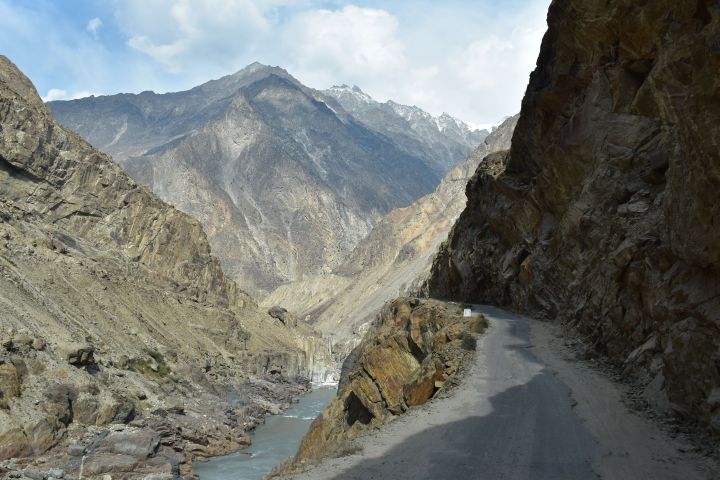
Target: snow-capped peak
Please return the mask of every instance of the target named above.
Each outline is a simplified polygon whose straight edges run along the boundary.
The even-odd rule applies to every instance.
[[[327,90],[335,97],[351,97],[361,102],[368,104],[372,104],[376,103],[374,99],[361,90],[358,86],[355,85],[351,87],[345,84],[340,85],[336,85]]]

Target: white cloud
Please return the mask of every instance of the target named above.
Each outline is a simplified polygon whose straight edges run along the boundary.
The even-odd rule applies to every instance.
[[[349,5],[339,10],[333,11],[324,9],[311,11],[298,15],[285,33],[286,41],[293,52],[296,64],[303,69],[330,69],[343,76],[366,76],[380,74],[384,75],[406,67],[405,46],[397,36],[398,30],[398,20],[386,11]]]
[[[92,34],[93,36],[97,38],[97,34],[98,30],[102,27],[103,23],[101,19],[96,17],[88,21],[87,25],[86,26],[86,30]]]
[[[48,102],[58,100],[72,100],[92,96],[97,94],[92,92],[86,91],[79,91],[69,94],[66,90],[54,88],[51,88],[46,95],[41,97],[44,102]]]
[[[249,0],[238,0],[230,2],[219,0],[164,0],[153,2],[142,0],[127,0],[118,4],[117,17],[121,26],[129,36],[127,43],[130,47],[151,57],[173,72],[179,72],[189,67],[204,63],[209,64],[232,65],[247,48],[249,43],[256,41],[269,32],[269,24],[262,9],[263,3]]]
[[[83,28],[57,12],[36,6],[24,7],[0,0],[0,47],[30,75],[47,98],[70,98],[89,91],[112,93],[152,90],[160,92],[183,90],[237,70],[254,61],[284,67],[308,86],[322,89],[338,83],[356,84],[379,101],[392,99],[400,103],[414,104],[438,116],[443,110],[472,124],[493,124],[506,115],[516,113],[538,53],[549,0],[529,0],[501,3],[490,0],[477,0],[473,2],[418,0],[411,2],[381,2],[367,0],[277,0],[117,0],[102,3]],[[109,35],[100,42],[93,37],[105,31],[122,35]]]

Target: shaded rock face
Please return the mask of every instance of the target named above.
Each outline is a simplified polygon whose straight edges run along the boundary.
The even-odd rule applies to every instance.
[[[361,339],[363,330],[387,301],[400,295],[411,294],[418,289],[429,273],[433,257],[465,206],[465,186],[483,159],[492,152],[509,149],[513,130],[517,121],[518,115],[507,119],[476,148],[471,155],[451,169],[433,192],[417,200],[407,207],[392,210],[356,246],[343,264],[328,274],[309,276],[300,281],[281,286],[263,300],[263,305],[289,304],[297,316],[308,319],[315,327],[331,336],[337,345],[338,355],[343,358]]]
[[[206,229],[213,249],[222,261],[226,272],[243,288],[258,296],[278,285],[337,265],[384,214],[394,207],[405,206],[434,188],[447,168],[402,149],[388,137],[372,130],[347,113],[335,100],[302,85],[282,69],[255,64],[235,74],[183,92],[160,95],[148,92],[137,95],[117,95],[48,104],[60,121],[115,158],[138,182],[150,187],[156,194],[199,219]],[[460,161],[472,147],[467,147],[454,161]]]
[[[113,456],[130,471],[163,471],[170,464],[188,473],[192,459],[240,449],[248,431],[265,415],[307,388],[306,377],[323,362],[325,341],[306,325],[284,326],[257,308],[253,300],[224,275],[199,223],[166,203],[127,176],[110,158],[58,124],[42,103],[29,80],[5,57],[0,56],[0,469],[5,460],[19,456],[50,468],[63,464],[65,471],[77,474],[81,464],[67,457],[80,450],[90,454],[99,448],[91,437],[116,429],[147,429],[158,435],[162,446],[143,459],[134,454],[105,451],[95,453]]]
[[[361,344],[353,350],[344,363],[337,396],[311,425],[293,461],[283,467],[285,473],[307,462],[315,462],[342,449],[347,441],[360,435],[367,429],[388,423],[411,407],[424,404],[446,385],[452,383],[456,374],[472,356],[472,351],[463,340],[476,337],[486,326],[480,318],[463,318],[461,307],[437,301],[403,297],[388,302],[379,313],[375,322]]]
[[[537,68],[531,77],[509,155],[501,155],[485,161],[467,187],[468,203],[434,265],[428,289],[433,296],[504,304],[521,311],[568,323],[593,342],[594,349],[649,381],[648,399],[720,428],[720,405],[712,400],[720,384],[720,201],[720,152],[717,140],[720,130],[720,48],[720,9],[715,1],[652,2],[559,0],[552,3]]]

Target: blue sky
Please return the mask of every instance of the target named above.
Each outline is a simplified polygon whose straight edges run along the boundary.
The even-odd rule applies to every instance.
[[[31,79],[45,99],[57,99],[148,90],[159,92],[182,90],[233,72],[254,61],[281,66],[309,86],[320,89],[343,83],[357,85],[377,99],[417,105],[437,115],[444,111],[477,125],[492,124],[518,111],[527,80],[537,57],[549,0],[460,1],[400,0],[391,1],[225,0],[0,0],[0,52],[12,59]]]

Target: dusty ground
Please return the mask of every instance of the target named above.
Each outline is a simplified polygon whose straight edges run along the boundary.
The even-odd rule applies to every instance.
[[[480,307],[491,323],[490,331],[480,340],[475,364],[466,380],[449,398],[439,399],[408,413],[382,430],[357,439],[344,457],[331,459],[294,479],[438,479],[449,478],[500,479],[574,479],[602,478],[615,480],[656,479],[719,479],[720,469],[710,457],[710,452],[691,443],[684,437],[628,408],[625,403],[627,388],[585,362],[579,362],[553,326],[533,321],[490,307]]]

